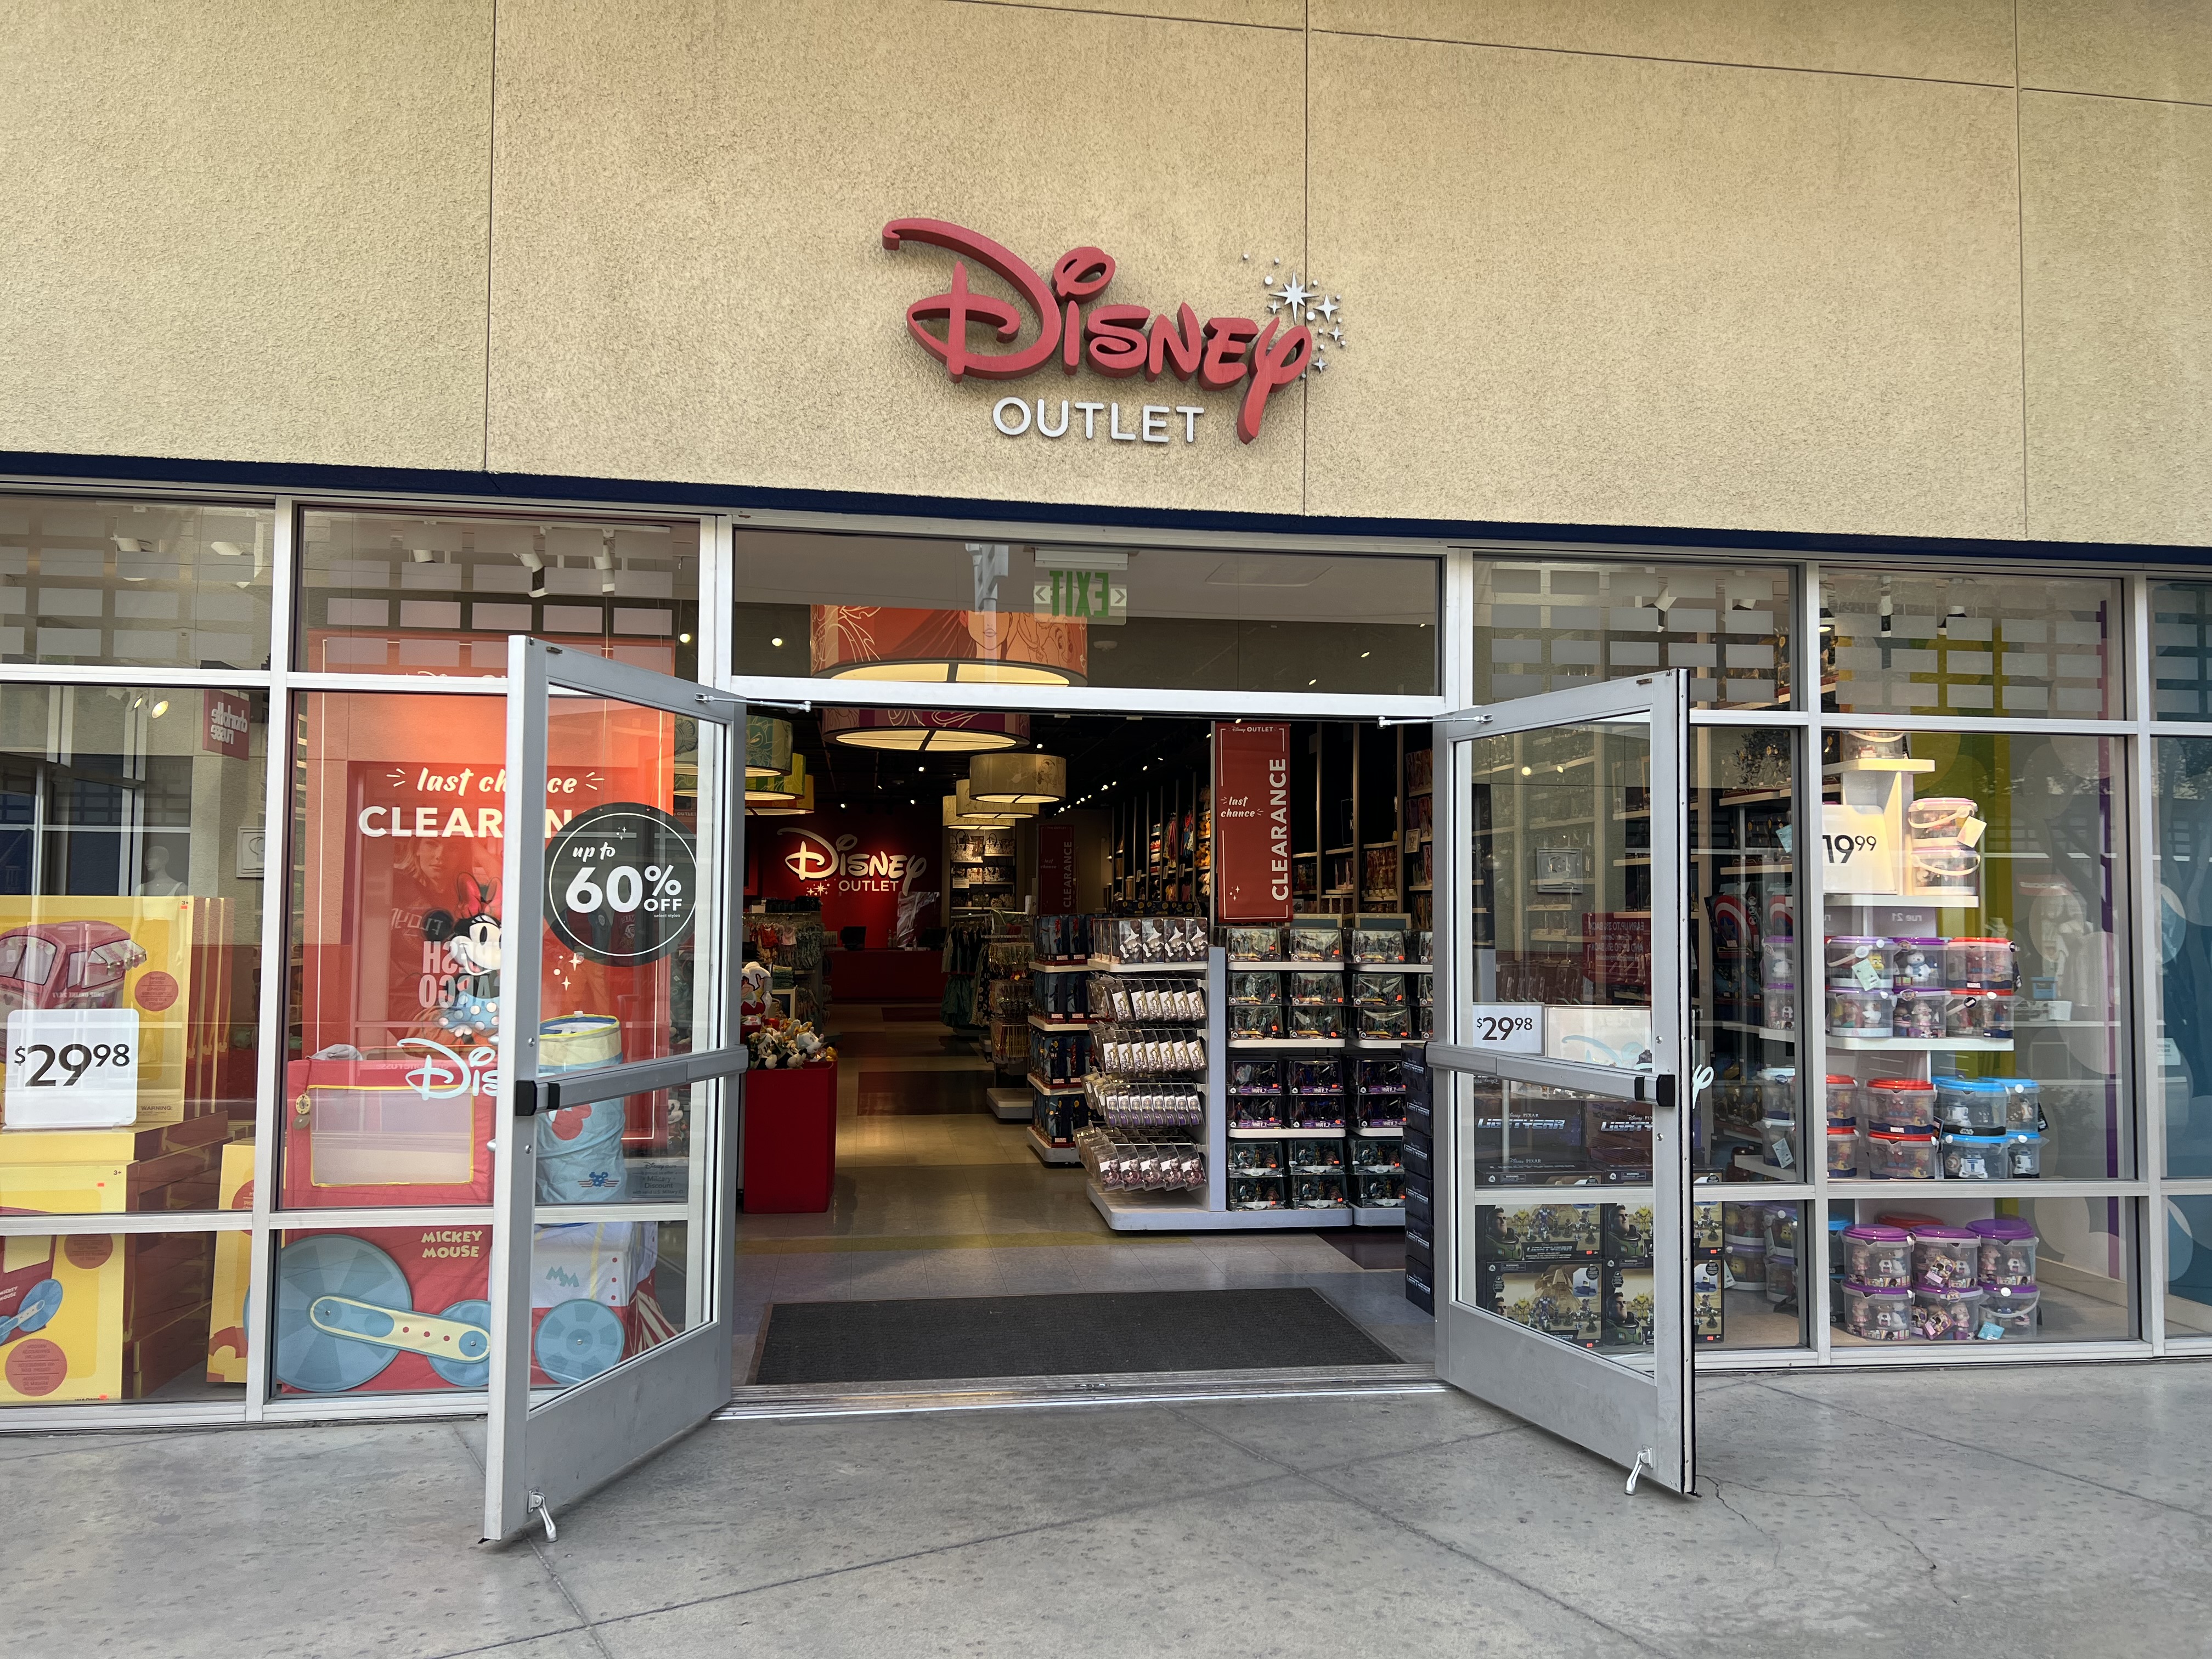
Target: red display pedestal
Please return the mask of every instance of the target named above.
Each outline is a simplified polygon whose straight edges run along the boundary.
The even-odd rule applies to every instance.
[[[751,1069],[744,1075],[742,1206],[747,1213],[811,1213],[829,1209],[835,1175],[838,1067],[834,1063],[793,1069]]]

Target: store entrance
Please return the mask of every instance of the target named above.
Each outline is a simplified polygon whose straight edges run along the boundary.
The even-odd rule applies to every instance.
[[[1163,1373],[1393,1381],[1433,1375],[1426,1235],[1408,1255],[1405,1062],[1428,1035],[1431,895],[1428,729],[1316,720],[1216,722],[1187,717],[833,708],[757,712],[751,781],[745,890],[750,1042],[735,1250],[739,1396],[1007,1387],[1072,1376],[1124,1380]],[[1224,921],[1242,825],[1221,835],[1215,814],[1250,750],[1274,762],[1281,830],[1279,921]]]

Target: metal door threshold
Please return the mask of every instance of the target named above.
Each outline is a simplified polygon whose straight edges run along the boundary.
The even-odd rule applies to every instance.
[[[998,1378],[972,1382],[803,1385],[740,1388],[713,1420],[732,1421],[1122,1404],[1132,1405],[1443,1393],[1449,1389],[1430,1367],[1407,1364],[1340,1368],[1272,1369],[1261,1370],[1138,1373]]]

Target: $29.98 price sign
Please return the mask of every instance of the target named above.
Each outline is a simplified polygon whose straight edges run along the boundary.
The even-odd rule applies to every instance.
[[[690,932],[696,919],[697,874],[693,843],[683,826],[670,814],[649,805],[617,801],[580,811],[552,838],[546,852],[544,912],[548,927],[564,945],[588,961],[614,966],[639,966],[672,954]]]
[[[132,1009],[28,1009],[12,1010],[7,1021],[5,1096],[0,1110],[8,1128],[94,1128],[128,1127],[137,1118],[139,1055],[139,1014]]]
[[[1535,1004],[1474,1005],[1469,1011],[1466,1033],[1466,1047],[1498,1053],[1535,1054],[1541,1054],[1543,1005]]]

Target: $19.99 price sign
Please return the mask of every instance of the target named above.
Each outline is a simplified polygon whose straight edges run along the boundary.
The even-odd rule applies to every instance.
[[[136,1010],[115,1008],[30,1008],[12,1010],[7,1022],[5,1095],[0,1109],[8,1129],[125,1127],[137,1119],[140,1017]]]
[[[1468,1012],[1466,1040],[1467,1047],[1498,1053],[1535,1054],[1542,1053],[1542,1004],[1501,1004],[1498,1005],[1474,1005]]]
[[[693,842],[682,825],[671,815],[647,804],[617,802],[580,811],[552,838],[546,853],[544,909],[546,922],[556,938],[586,960],[612,966],[639,966],[672,954],[690,932],[696,919],[697,875]]]

